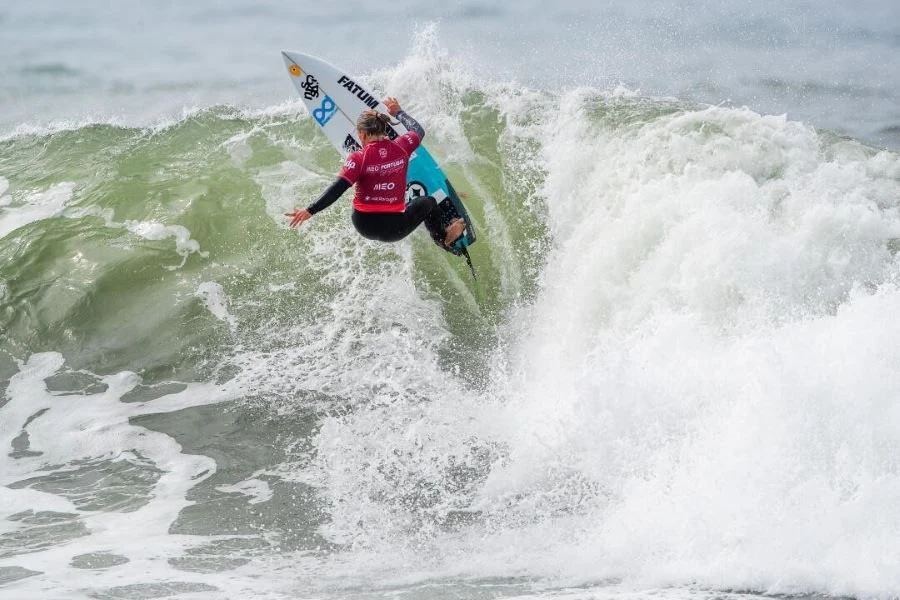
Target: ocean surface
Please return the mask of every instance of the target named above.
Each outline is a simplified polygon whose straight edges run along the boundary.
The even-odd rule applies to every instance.
[[[37,0],[0,7],[0,599],[730,600],[776,596],[900,598],[900,129],[900,3],[884,0],[765,3],[653,0],[601,3],[586,0],[344,2]],[[353,72],[380,92],[393,95],[427,128],[426,142],[466,200],[480,236],[472,250],[477,286],[463,261],[437,250],[423,231],[393,246],[364,241],[352,230],[346,199],[293,231],[282,213],[310,202],[331,182],[341,162],[294,93],[279,51],[314,53]]]

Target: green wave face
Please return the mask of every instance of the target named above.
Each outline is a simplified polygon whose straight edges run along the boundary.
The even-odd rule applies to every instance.
[[[405,275],[418,298],[433,300],[453,335],[456,361],[489,343],[486,332],[502,321],[502,313],[533,292],[541,248],[534,242],[543,229],[532,201],[536,188],[506,189],[513,170],[502,165],[516,149],[507,147],[501,118],[472,95],[460,118],[467,132],[472,132],[476,155],[471,160],[446,166],[458,189],[469,192],[467,203],[484,236],[472,254],[481,282],[477,288],[462,262],[433,251],[418,232],[409,243],[392,246],[372,244],[355,236],[349,223],[349,197],[296,232],[286,228],[282,212],[313,200],[339,169],[339,159],[306,115],[287,110],[272,116],[246,116],[224,108],[202,111],[166,127],[152,130],[100,125],[14,137],[0,143],[0,172],[8,184],[2,214],[11,229],[18,214],[35,219],[5,232],[0,242],[3,349],[16,358],[41,350],[62,351],[70,365],[104,374],[126,369],[162,377],[192,376],[220,365],[222,357],[268,331],[327,314],[350,285],[361,287]],[[231,329],[207,308],[202,283],[218,282],[235,325]],[[495,223],[510,229],[502,237],[490,235]]]

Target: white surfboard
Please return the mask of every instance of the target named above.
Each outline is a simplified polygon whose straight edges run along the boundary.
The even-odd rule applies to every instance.
[[[302,69],[297,63],[290,59],[283,53],[293,83],[306,107],[331,143],[345,156],[361,146],[356,136],[355,129],[355,118],[352,122],[344,112],[336,110],[336,103],[320,89],[317,78],[312,74]]]
[[[387,114],[387,108],[376,95],[357,82],[354,78],[322,60],[303,53],[282,51],[283,57],[292,81],[314,120],[322,129],[329,141],[345,156],[361,146],[356,133],[356,119],[364,110],[374,109]],[[407,201],[422,195],[430,195],[438,201],[445,223],[460,216],[466,221],[466,229],[462,237],[447,250],[456,255],[467,255],[466,248],[476,241],[475,232],[467,211],[446,176],[423,144],[411,156],[407,179]],[[392,138],[407,132],[402,123],[397,123],[389,133]]]

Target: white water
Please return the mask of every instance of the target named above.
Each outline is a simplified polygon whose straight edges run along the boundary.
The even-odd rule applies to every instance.
[[[311,475],[332,503],[329,537],[361,548],[333,577],[380,577],[407,583],[434,577],[540,577],[559,585],[591,584],[610,578],[657,586],[697,584],[714,588],[889,597],[900,587],[900,411],[896,403],[900,371],[898,262],[888,242],[900,237],[900,158],[850,142],[828,141],[803,125],[746,111],[712,108],[675,114],[611,135],[583,112],[594,101],[591,91],[574,91],[561,97],[558,110],[528,133],[543,140],[540,163],[548,173],[542,193],[554,242],[537,301],[510,320],[507,346],[499,351],[491,396],[465,399],[455,389],[422,405],[371,411],[326,421],[317,438],[319,454]],[[454,468],[473,465],[482,449],[492,448],[490,476],[461,492],[445,491],[434,506],[407,510],[402,494],[444,484]],[[477,525],[442,535],[433,521],[457,508],[480,513]]]
[[[129,418],[149,413],[158,414],[235,398],[235,389],[195,383],[182,393],[168,395],[151,402],[126,404],[119,399],[141,382],[135,374],[124,372],[101,379],[109,388],[101,393],[56,395],[47,391],[43,380],[61,371],[64,361],[57,353],[33,354],[9,383],[6,403],[0,410],[0,443],[6,448],[16,448],[17,439],[20,452],[3,455],[2,486],[3,534],[19,533],[20,547],[5,541],[8,549],[34,548],[31,552],[0,560],[0,565],[44,574],[20,590],[7,592],[18,598],[44,598],[64,591],[66,597],[76,597],[76,590],[88,581],[79,582],[71,564],[83,555],[112,556],[123,562],[110,572],[98,571],[87,577],[95,587],[125,585],[141,581],[149,573],[166,573],[166,560],[176,552],[201,543],[204,539],[170,535],[169,528],[181,509],[191,504],[185,497],[190,489],[217,470],[215,462],[208,457],[185,455],[172,437],[129,424]],[[123,464],[126,471],[139,473],[149,469],[145,480],[153,482],[149,489],[129,486],[117,491],[101,484],[68,496],[39,490],[27,485],[15,489],[7,487],[50,472],[77,474],[80,468],[104,463]],[[51,522],[72,523],[71,529],[53,535]],[[118,492],[127,498],[121,507],[109,504]]]

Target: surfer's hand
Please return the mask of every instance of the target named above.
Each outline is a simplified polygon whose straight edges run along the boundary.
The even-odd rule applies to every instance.
[[[289,225],[292,228],[296,228],[305,221],[311,218],[312,214],[306,209],[302,209],[298,208],[290,212],[285,214],[285,216],[291,217],[291,221]]]
[[[387,108],[390,115],[394,116],[402,110],[396,98],[392,97],[386,97],[383,102]]]

